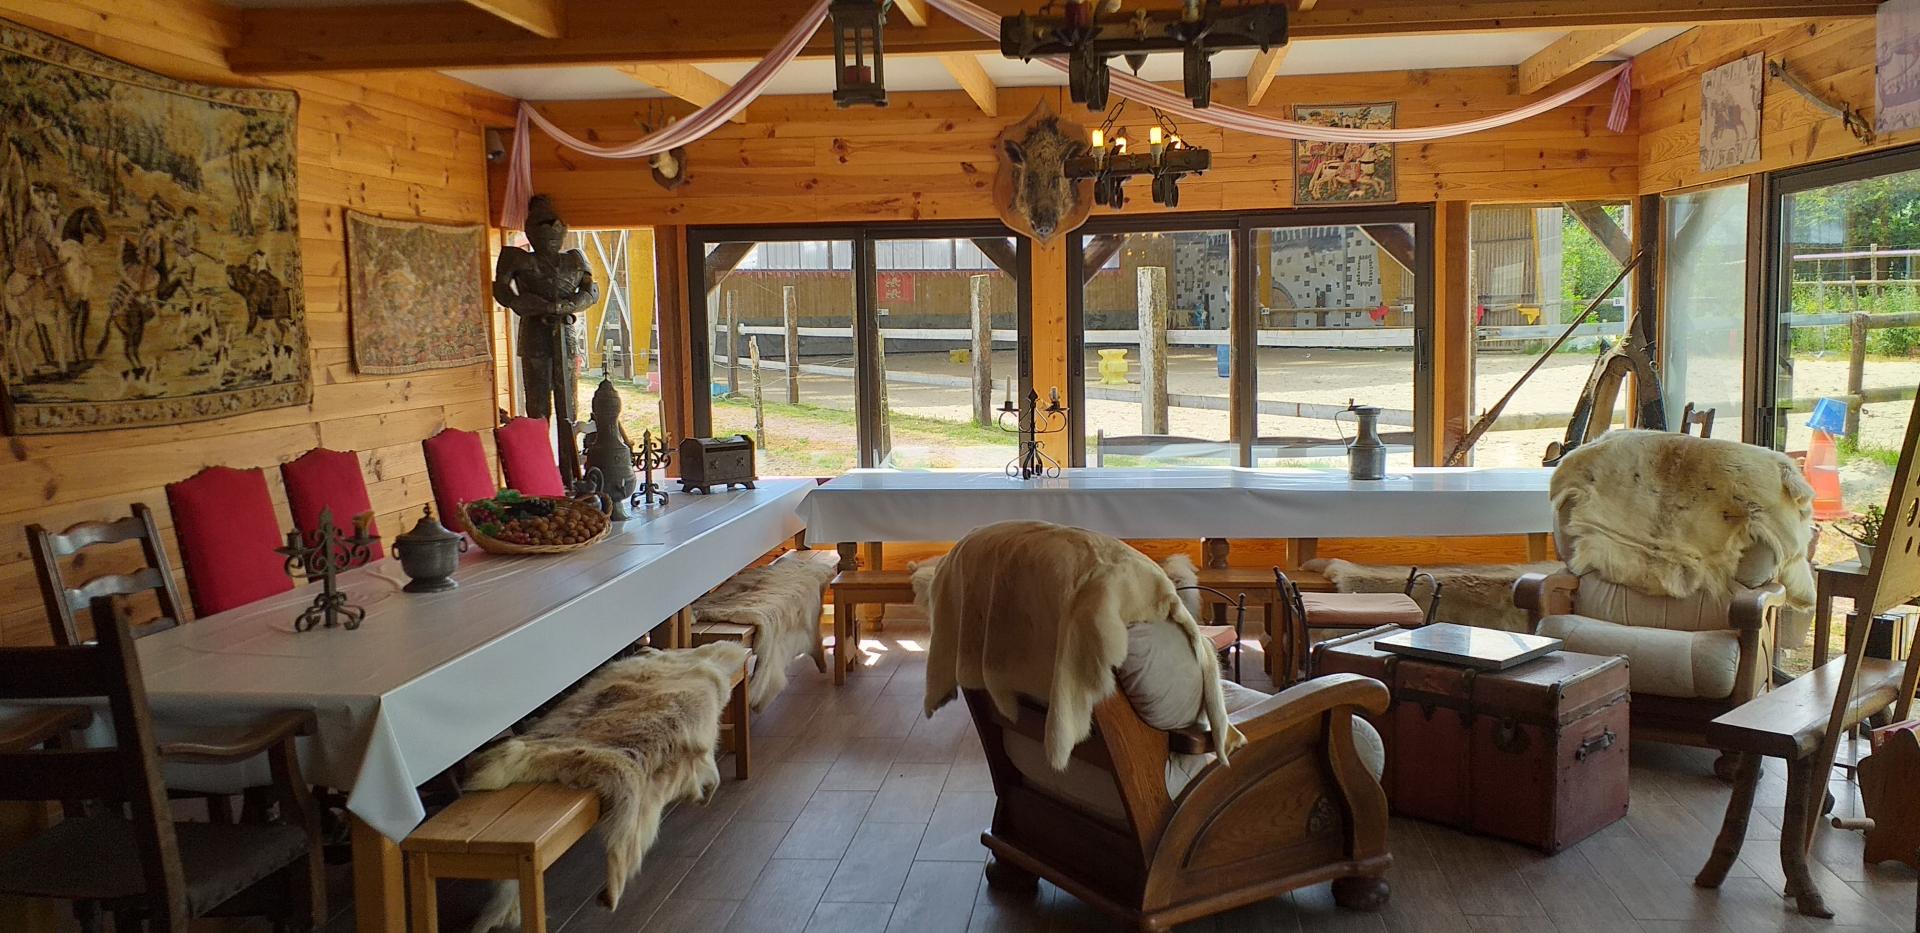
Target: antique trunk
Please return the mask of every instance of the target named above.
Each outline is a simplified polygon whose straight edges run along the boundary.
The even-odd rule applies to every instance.
[[[1479,672],[1463,667],[1400,657],[1374,647],[1373,640],[1401,629],[1389,625],[1322,643],[1313,649],[1314,674],[1352,672],[1380,679],[1394,696],[1386,714],[1368,719],[1379,729],[1388,751],[1383,784],[1396,813],[1532,845],[1552,854],[1624,816],[1628,805],[1628,744],[1629,681],[1626,659],[1561,652],[1499,672]]]

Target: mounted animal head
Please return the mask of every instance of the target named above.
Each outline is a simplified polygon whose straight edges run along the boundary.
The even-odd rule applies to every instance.
[[[688,180],[688,167],[685,147],[676,147],[668,151],[651,156],[647,160],[653,180],[665,190],[672,191],[684,185]],[[641,127],[644,135],[651,135],[656,131],[651,122],[642,122]],[[677,121],[678,117],[668,117],[665,122],[665,127],[669,127]]]
[[[1006,128],[996,140],[996,154],[999,164],[994,186],[995,208],[1006,225],[1043,243],[1081,226],[1092,208],[1091,179],[1068,180],[1064,173],[1066,162],[1086,152],[1085,129],[1055,114],[1044,98],[1027,118]]]

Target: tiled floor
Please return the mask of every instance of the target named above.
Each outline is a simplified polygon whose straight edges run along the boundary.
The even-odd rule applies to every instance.
[[[1115,928],[1107,919],[1049,884],[1031,898],[1007,897],[984,886],[979,833],[990,821],[994,799],[980,746],[960,703],[922,719],[925,630],[892,625],[868,647],[873,664],[840,689],[799,661],[790,687],[755,721],[755,776],[747,782],[726,781],[711,804],[674,809],[618,909],[610,912],[596,901],[605,874],[596,836],[584,841],[549,873],[550,923],[567,933],[750,931],[957,933],[965,931],[1095,931]],[[1728,790],[1710,774],[1709,752],[1648,744],[1636,748],[1629,818],[1551,859],[1531,850],[1408,820],[1393,822],[1392,902],[1379,914],[1354,914],[1337,909],[1325,884],[1181,928],[1200,931],[1387,930],[1426,933],[1621,933],[1911,930],[1916,874],[1902,866],[1864,867],[1857,834],[1823,828],[1817,842],[1815,876],[1838,917],[1825,922],[1798,916],[1781,897],[1777,842],[1785,777],[1776,761],[1766,774],[1747,849],[1722,890],[1706,892],[1691,885],[1718,827]],[[472,885],[443,885],[443,930],[463,930],[480,894]],[[1853,788],[1836,781],[1837,813],[1854,812]],[[1249,651],[1246,668],[1253,686],[1260,657]],[[333,926],[344,933],[352,924],[345,915]]]

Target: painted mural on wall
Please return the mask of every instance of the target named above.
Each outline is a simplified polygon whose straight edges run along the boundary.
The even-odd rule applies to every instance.
[[[368,374],[395,374],[467,365],[491,360],[488,301],[485,292],[486,233],[482,225],[449,225],[391,220],[351,211],[347,215],[349,302],[355,369]]]
[[[1885,135],[1920,127],[1920,0],[1886,0],[1876,10],[1876,132]]]
[[[1701,113],[1699,146],[1702,172],[1711,172],[1760,161],[1760,131],[1764,60],[1762,53],[1755,53],[1705,72],[1701,80]]]
[[[288,92],[197,85],[156,75],[32,30],[0,21],[0,380],[8,429],[17,434],[52,433],[190,422],[307,402],[310,394],[295,185],[296,96]]]
[[[1335,143],[1294,141],[1295,201],[1297,205],[1375,203],[1397,201],[1395,145],[1388,143]],[[1297,121],[1318,125],[1362,129],[1386,129],[1395,126],[1396,104],[1384,103],[1338,105],[1294,105],[1293,118]]]

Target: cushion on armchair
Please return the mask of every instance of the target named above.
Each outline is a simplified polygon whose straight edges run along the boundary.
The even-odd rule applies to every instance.
[[[1733,693],[1740,657],[1738,633],[1732,629],[1690,630],[1617,623],[1580,615],[1555,615],[1542,618],[1537,630],[1538,635],[1562,639],[1566,650],[1588,654],[1625,656],[1629,660],[1633,692],[1686,699],[1724,699]]]

